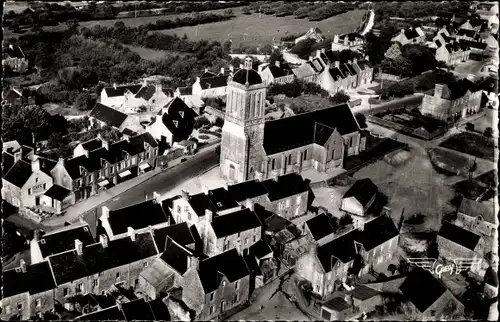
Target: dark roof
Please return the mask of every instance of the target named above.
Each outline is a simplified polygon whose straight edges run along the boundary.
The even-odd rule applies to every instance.
[[[359,131],[358,125],[348,104],[342,104],[289,117],[266,122],[264,130],[264,149],[268,155],[277,153],[313,143],[314,142],[315,126],[316,123],[321,123],[332,128],[336,128],[342,136],[343,135]]]
[[[209,78],[217,76],[215,73],[209,71],[205,71],[200,77],[200,79],[205,78]]]
[[[231,194],[224,188],[220,187],[220,188],[209,190],[207,195],[212,205],[215,212],[223,211],[229,209],[234,208],[239,206]]]
[[[435,42],[438,48],[441,47],[442,44],[441,43],[437,38],[435,41]]]
[[[279,67],[274,64],[271,64],[266,67],[267,68],[269,69],[273,77],[276,78],[284,77],[289,75],[293,75],[293,72],[288,63],[281,63]]]
[[[238,253],[236,249],[232,249],[218,255],[211,257],[200,262],[200,266],[199,275],[205,294],[215,291],[219,286],[221,279],[219,273],[225,276],[230,282],[234,282],[243,278],[249,275],[249,272],[244,260]]]
[[[488,92],[498,93],[498,78],[493,77],[489,77],[485,79],[478,83],[478,86],[479,88]]]
[[[329,69],[329,72],[332,77],[334,81],[336,81],[340,79],[344,79],[345,77],[343,73],[341,72],[340,68],[334,67]]]
[[[71,193],[71,191],[65,188],[58,185],[54,184],[44,193],[44,195],[56,200],[62,201],[63,200]]]
[[[342,39],[346,37],[348,37],[349,42],[350,41],[353,41],[357,39],[364,39],[364,35],[363,37],[361,34],[354,32],[346,34],[340,36],[339,38]]]
[[[372,64],[367,60],[363,59],[364,60],[359,60],[355,63],[363,70],[370,68],[372,68]]]
[[[139,134],[134,136],[129,139],[130,144],[134,146],[136,150],[141,152],[144,151],[144,143],[148,143],[151,147],[158,147],[159,144],[149,132],[145,132],[141,134]]]
[[[122,304],[122,311],[127,321],[142,320],[147,320],[151,321],[155,320],[153,313],[149,304],[145,300],[141,298],[128,302]]]
[[[305,222],[314,240],[317,241],[325,237],[334,233],[333,227],[331,226],[330,221],[327,215],[323,213]]]
[[[418,32],[414,29],[413,28],[409,28],[404,30],[404,35],[405,35],[407,39],[411,40],[411,39],[419,37],[419,36]]]
[[[14,103],[18,98],[21,99],[21,103],[23,101],[24,97],[22,94],[23,93],[18,92],[18,90],[11,89],[4,93],[3,99],[5,102]]]
[[[460,38],[459,43],[471,48],[481,49],[482,50],[486,49],[488,43],[484,42],[471,41],[469,40],[461,39]]]
[[[215,233],[218,238],[224,237],[241,232],[256,228],[261,226],[261,222],[253,211],[247,208],[245,208],[240,210],[224,215],[213,218],[211,225]]]
[[[21,160],[16,162],[4,176],[4,179],[17,187],[21,188],[27,181],[31,177],[32,173],[32,168],[30,163]]]
[[[465,44],[457,42],[453,42],[451,43],[447,43],[445,46],[446,50],[451,53],[452,52],[462,51],[466,51],[468,48]]]
[[[485,221],[495,224],[496,220],[496,216],[493,203],[489,203],[489,204],[465,198],[463,198],[458,210],[458,211],[466,215],[473,217],[477,217],[481,216]]]
[[[237,202],[243,201],[249,198],[253,198],[267,194],[267,190],[261,181],[253,180],[243,182],[228,186],[228,191]]]
[[[313,142],[322,146],[324,146],[333,133],[335,129],[320,123],[315,123],[314,137],[314,141]]]
[[[128,128],[126,128],[121,132],[125,135],[130,136],[134,136],[138,134],[138,133]],[[146,133],[148,133],[147,131]]]
[[[498,274],[494,271],[493,267],[489,266],[486,270],[484,278],[484,282],[492,286],[498,287],[499,283],[498,282]]]
[[[399,289],[403,294],[403,296],[413,303],[418,310],[423,313],[445,293],[447,289],[429,272],[418,268],[413,270],[401,285]]]
[[[380,216],[364,224],[364,230],[356,236],[356,240],[361,243],[366,251],[369,251],[375,247],[380,245],[385,242],[399,235],[399,231],[390,217],[386,216]]]
[[[88,151],[92,151],[94,150],[102,147],[102,142],[100,139],[96,138],[95,138],[88,141],[81,143],[82,147],[86,150]]]
[[[192,95],[192,88],[191,86],[187,86],[185,87],[178,87],[178,88],[180,95]]]
[[[90,321],[94,321],[121,320],[125,320],[125,318],[121,310],[116,306],[114,306],[101,310],[89,313],[78,317],[75,319]]]
[[[124,86],[108,87],[104,88],[105,91],[108,97],[113,97],[122,96],[128,91],[129,91],[133,94],[135,94],[141,89],[142,85],[122,85]]]
[[[97,243],[83,248],[83,255],[77,255],[76,251],[70,251],[48,257],[54,273],[55,279],[58,285],[114,268],[129,264],[144,259],[154,256],[158,254],[152,235],[149,233],[136,234],[134,242],[128,237],[108,241],[108,247],[103,248],[101,244]]]
[[[365,285],[357,284],[354,289],[349,292],[349,294],[351,294],[353,298],[358,299],[362,301],[369,299],[381,293],[381,292]]]
[[[220,75],[222,76],[216,76],[200,78],[200,85],[203,90],[211,88],[215,88],[227,86],[228,78],[228,76],[224,75]]]
[[[194,118],[196,117],[196,113],[184,103],[184,101],[178,97],[174,97],[164,108],[165,112],[163,114],[160,121],[164,124],[168,131],[172,133],[174,142],[179,142],[188,139],[191,134],[193,130],[194,124]],[[177,127],[174,122],[174,121],[177,122]],[[184,115],[182,117],[180,112]]]
[[[162,298],[158,298],[154,300],[149,302],[148,303],[152,311],[154,316],[153,320],[160,321],[171,321],[171,318],[167,307],[163,301]]]
[[[357,73],[353,65],[349,63],[345,64],[345,65],[348,69],[351,75],[353,76],[357,75]]]
[[[360,202],[363,207],[366,206],[373,197],[373,196],[377,194],[378,190],[377,186],[368,178],[358,180],[350,187],[348,191],[344,194],[343,199],[353,197]]]
[[[92,110],[89,116],[97,119],[109,125],[114,127],[119,128],[126,119],[127,115],[117,110],[97,102],[95,106]]]
[[[195,213],[200,217],[205,216],[205,210],[209,209],[209,210],[213,211],[214,210],[208,197],[203,193],[198,193],[200,194],[190,195],[189,198],[188,202]]]
[[[192,254],[183,247],[180,246],[175,242],[168,241],[170,242],[166,243],[165,250],[161,255],[161,259],[180,274],[183,275],[187,271],[188,267],[188,259]]]
[[[339,67],[342,73],[345,77],[350,76],[352,76],[351,72],[348,66],[346,65],[348,64],[340,64]]]
[[[255,257],[260,259],[267,255],[268,255],[273,252],[271,248],[265,241],[261,240],[259,240],[250,247],[250,251]]]
[[[26,272],[24,273],[19,269],[11,269],[2,272],[2,284],[3,297],[5,298],[27,292],[31,294],[35,294],[53,289],[56,287],[48,261],[30,265],[26,265]]]
[[[274,201],[299,194],[308,191],[308,187],[301,175],[296,173],[291,173],[277,177],[277,181],[270,179],[263,181],[264,186],[268,192],[268,197],[270,201]]]
[[[178,243],[182,246],[186,246],[195,242],[190,229],[186,222],[181,222],[183,223],[176,224],[162,228],[156,229],[153,231],[154,238],[160,252],[165,250],[166,240],[167,236]]]
[[[452,83],[446,84],[443,87],[441,98],[449,100],[455,100],[462,97],[469,91],[472,93],[478,92],[479,88],[476,84],[467,79],[461,79]]]
[[[109,223],[112,230],[115,235],[127,232],[128,227],[131,227],[136,230],[145,228],[159,224],[168,222],[168,217],[161,205],[154,200],[148,200],[134,205],[116,210],[109,210]]]
[[[335,297],[331,299],[323,304],[323,306],[335,311],[340,312],[344,311],[350,308],[351,307],[343,298],[339,297]]]
[[[15,159],[13,154],[7,152],[3,152],[2,155],[3,156],[2,161],[2,173],[4,177],[14,164],[14,161]]]
[[[12,46],[12,48],[9,46],[7,46],[3,48],[4,57],[6,55],[12,58],[25,58],[25,56],[23,52],[19,46]]]
[[[69,226],[63,230],[53,233],[46,234],[41,236],[38,243],[43,259],[51,255],[62,253],[71,250],[75,248],[75,240],[77,239],[81,241],[84,247],[91,244],[95,243],[94,239],[87,225],[73,227]]]
[[[172,97],[174,95],[174,91],[170,88],[162,88],[162,92],[167,96]]]
[[[474,250],[480,240],[480,236],[470,231],[449,222],[444,222],[438,234],[438,235],[464,247],[471,250]]]
[[[318,247],[317,252],[317,257],[323,268],[326,273],[331,271],[332,267],[336,264],[337,260],[341,260],[343,263],[347,263],[355,258],[356,254],[355,244],[354,242],[357,238],[359,231],[357,230],[353,230],[325,244]]]
[[[459,29],[457,32],[457,35],[460,36],[474,37],[476,35],[476,31],[474,30],[463,29]]]
[[[273,215],[265,219],[265,224],[267,232],[268,231],[277,233],[278,232],[286,228],[292,224],[291,222],[284,218],[278,215],[274,214]]]
[[[146,100],[147,101],[152,98],[156,91],[156,86],[152,85],[147,85],[149,86],[144,86],[136,93],[135,97],[138,98],[142,98]]]
[[[249,85],[261,84],[262,80],[258,72],[252,69],[241,69],[235,73],[232,78],[232,81],[236,82],[240,84],[245,85],[248,81]]]

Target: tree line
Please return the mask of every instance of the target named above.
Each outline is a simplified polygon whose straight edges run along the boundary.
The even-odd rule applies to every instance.
[[[298,19],[308,18],[309,21],[320,21],[346,12],[358,8],[358,5],[353,3],[318,3],[301,1],[292,3],[280,1],[276,2],[259,1],[251,4],[243,9],[243,14],[260,13],[267,15],[275,15],[276,17],[293,16]]]
[[[157,30],[161,30],[172,29],[187,26],[193,26],[197,25],[223,21],[230,20],[232,17],[232,11],[228,11],[228,12],[222,15],[218,14],[197,14],[192,17],[177,18],[168,20],[157,20],[156,22],[147,24],[147,28],[152,31]]]

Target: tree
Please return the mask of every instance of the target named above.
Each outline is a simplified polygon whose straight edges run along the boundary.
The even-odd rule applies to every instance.
[[[364,114],[360,113],[356,113],[355,116],[356,119],[360,127],[361,128],[365,128],[367,127],[366,120],[366,116]]]
[[[233,14],[233,10],[231,9],[228,9],[224,10],[224,15],[228,16],[232,16]]]
[[[55,149],[53,148],[58,148],[61,144],[63,140],[62,138],[62,134],[59,132],[54,132],[56,133],[51,133],[48,139],[48,143],[47,144],[48,148]]]
[[[76,19],[70,19],[66,21],[66,25],[68,26],[68,29],[72,30],[76,30],[79,25],[78,20]]]
[[[232,42],[230,40],[226,40],[223,44],[223,47],[224,51],[229,52],[231,52]]]
[[[484,130],[483,134],[485,137],[489,139],[490,138],[493,136],[493,129],[491,127],[488,127]]]
[[[473,180],[472,179],[474,173],[477,169],[477,166],[476,157],[471,164],[468,170],[469,180]]]
[[[271,47],[269,62],[271,64],[275,64],[276,61],[283,63],[284,61],[283,55],[279,49],[271,49],[273,48],[269,45],[268,46]]]
[[[393,264],[389,264],[388,269],[389,273],[390,271],[393,276],[397,270],[397,266]]]
[[[339,91],[334,95],[329,98],[329,101],[334,104],[340,104],[348,102],[350,100],[350,96],[348,95],[343,91]]]
[[[75,101],[75,107],[80,110],[85,110],[83,111],[89,110],[93,108],[93,100],[90,94],[83,92],[85,93],[80,93],[77,97]]]
[[[409,268],[410,268],[409,264],[405,259],[401,259],[398,264],[397,267],[398,272],[401,274],[405,274],[409,272]]]
[[[122,135],[121,132],[107,125],[106,125],[101,129],[100,133],[103,139],[110,142],[115,142],[119,141]]]
[[[214,124],[216,125],[214,126],[222,127],[224,123],[224,120],[222,118],[218,117],[217,117]]]
[[[469,122],[467,122],[466,125],[466,130],[470,131],[474,131],[475,127],[473,123]]]
[[[306,39],[301,41],[296,44],[291,48],[290,53],[295,54],[300,58],[303,59],[308,59],[311,51],[311,47],[315,44],[315,41],[311,39]]]
[[[339,220],[339,226],[341,227],[345,227],[352,224],[353,222],[353,220],[351,216],[347,214],[344,214]]]

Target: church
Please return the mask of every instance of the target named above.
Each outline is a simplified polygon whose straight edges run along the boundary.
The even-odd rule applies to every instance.
[[[220,161],[220,174],[232,184],[254,179],[263,180],[292,172],[298,172],[311,168],[322,173],[332,168],[341,168],[345,157],[358,154],[365,149],[366,141],[352,112],[350,106],[346,103],[289,117],[265,122],[266,86],[257,72],[252,69],[252,60],[247,56],[243,68],[236,72],[228,82],[227,89],[225,120],[222,130]]]

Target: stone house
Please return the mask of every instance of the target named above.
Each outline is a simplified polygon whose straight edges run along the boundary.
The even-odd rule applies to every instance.
[[[346,320],[349,316],[353,314],[353,307],[350,302],[350,298],[347,294],[344,298],[338,296],[331,299],[322,304],[321,311],[321,316],[322,320],[327,321],[333,321]]]
[[[10,67],[13,71],[19,73],[25,73],[28,69],[28,60],[22,49],[18,46],[10,44],[9,46],[3,49],[2,65]]]
[[[316,67],[314,63],[312,62],[313,58],[311,57],[310,56],[310,61],[308,61],[296,68],[292,69],[293,72],[296,78],[303,81],[305,83],[316,83],[319,71]],[[319,59],[315,59],[318,60],[319,62]],[[319,64],[318,61],[317,64]]]
[[[436,45],[438,46],[435,53],[435,57],[437,61],[441,61],[445,63],[449,66],[455,66],[461,63],[465,62],[469,59],[470,51],[469,47],[460,42],[444,43],[439,42],[439,40],[436,40]]]
[[[103,105],[116,108],[122,107],[128,99],[133,98],[139,91],[143,86],[139,84],[131,85],[124,85],[118,86],[115,84],[110,87],[104,87],[101,92],[100,97],[100,103]]]
[[[140,233],[147,231],[166,227],[170,225],[170,213],[168,209],[164,210],[157,194],[153,192],[154,199],[119,209],[113,210],[109,210],[106,206],[102,207],[101,217],[99,219],[100,224],[104,229],[110,240],[122,238],[128,235],[131,230]]]
[[[271,247],[263,240],[259,240],[250,247],[246,255],[243,256],[251,274],[251,278],[255,281],[255,288],[261,287],[273,280],[277,275],[277,263],[274,257],[274,253]]]
[[[478,113],[480,109],[481,97],[482,91],[473,83],[467,79],[463,79],[454,84],[435,84],[434,95],[425,94],[420,108],[420,112],[425,115],[428,115],[434,118],[446,121],[455,121],[468,115]]]
[[[380,293],[382,292],[367,285],[355,284],[354,288],[350,291],[346,292],[350,299],[352,304],[356,311],[360,311],[366,313],[373,311],[377,305],[381,305],[383,303],[383,299]]]
[[[190,108],[178,97],[177,97],[172,100],[159,111],[154,121],[146,127],[146,131],[150,133],[152,137],[162,144],[170,146],[177,142],[177,143],[188,139],[191,135],[194,128],[195,118],[198,116],[194,110]]]
[[[160,109],[172,99],[173,95],[173,91],[167,87],[163,89],[161,84],[149,84],[145,81],[139,91],[135,95],[128,97],[120,107],[123,110],[127,112],[140,112],[139,108],[143,105],[146,109],[146,111],[156,111]]]
[[[487,54],[488,45],[484,39],[478,38],[480,39],[474,40],[469,40],[463,39],[459,40],[459,44],[464,47],[469,48],[471,54],[475,54],[477,56],[476,57],[480,57],[479,59],[475,58],[475,60],[479,60],[485,57],[482,57]]]
[[[259,74],[261,77],[264,84],[269,85],[273,83],[279,84],[283,84],[290,83],[294,81],[294,74],[291,68],[288,63],[281,63],[276,60],[274,64],[269,64],[261,68],[259,65]]]
[[[304,227],[305,234],[310,238],[311,242],[318,243],[316,244],[321,244],[328,240],[335,232],[335,231],[328,217],[325,213],[321,213],[305,222]]]
[[[471,40],[471,41],[475,40],[479,33],[479,30],[473,29],[469,29],[463,28],[465,29],[460,28],[457,32],[455,36],[457,40],[463,39],[466,40]]]
[[[493,236],[497,228],[497,219],[495,215],[495,207],[493,203],[480,202],[464,198],[463,199],[457,211],[457,217],[455,224],[471,231],[475,233],[487,236]]]
[[[56,214],[60,214],[70,206],[75,204],[75,197],[74,193],[70,190],[56,184],[54,184],[45,192],[39,197],[39,204],[41,208],[48,212],[52,212]]]
[[[403,29],[395,36],[391,39],[391,42],[398,42],[402,45],[411,44],[415,44],[424,43],[426,39],[426,35],[425,34],[420,27],[416,27],[418,28],[413,28]]]
[[[449,222],[445,222],[439,231],[437,237],[438,248],[440,257],[446,260],[451,261],[458,258],[472,258],[481,259],[484,257],[485,249],[485,243],[483,238],[479,235]]]
[[[367,210],[371,207],[375,200],[377,196],[378,192],[378,187],[368,178],[364,178],[366,179],[357,180],[342,197],[340,210],[347,212],[347,213],[362,217],[367,214]]]
[[[350,268],[358,270],[357,274],[360,275],[368,272],[372,264],[376,265],[392,258],[397,253],[399,232],[390,218],[386,216],[380,216],[356,229],[354,229],[340,236],[330,235],[328,239],[323,239],[320,244],[310,243],[310,248],[308,252],[297,261],[297,273],[303,278],[311,282],[313,287],[313,292],[322,298],[334,293],[340,284],[346,281],[350,273]]]
[[[344,50],[359,51],[362,49],[365,44],[365,37],[358,33],[354,32],[341,35],[335,34],[331,46],[331,51],[340,51]]]
[[[226,89],[228,81],[229,76],[225,74],[223,69],[219,75],[212,74],[204,75],[208,73],[206,73],[200,77],[197,77],[195,82],[192,86],[192,95],[194,95],[203,98],[207,98],[222,97],[226,95]]]
[[[414,269],[401,285],[399,289],[405,300],[404,309],[405,313],[410,319],[429,320],[436,320],[451,319],[463,316],[464,309],[464,305],[454,297],[452,293],[437,279],[429,272],[421,269]]]
[[[363,59],[358,60],[355,58],[353,59],[353,63],[352,65],[356,71],[358,76],[357,78],[357,82],[358,82],[356,86],[360,86],[364,85],[369,84],[372,82],[374,76],[373,75],[374,70],[372,64],[371,64],[368,59],[368,55]]]
[[[100,103],[96,103],[96,104],[89,114],[90,121],[92,125],[97,124],[103,126],[107,125],[120,131],[122,131],[128,128],[138,128],[137,120],[133,117],[111,107],[104,105]]]

